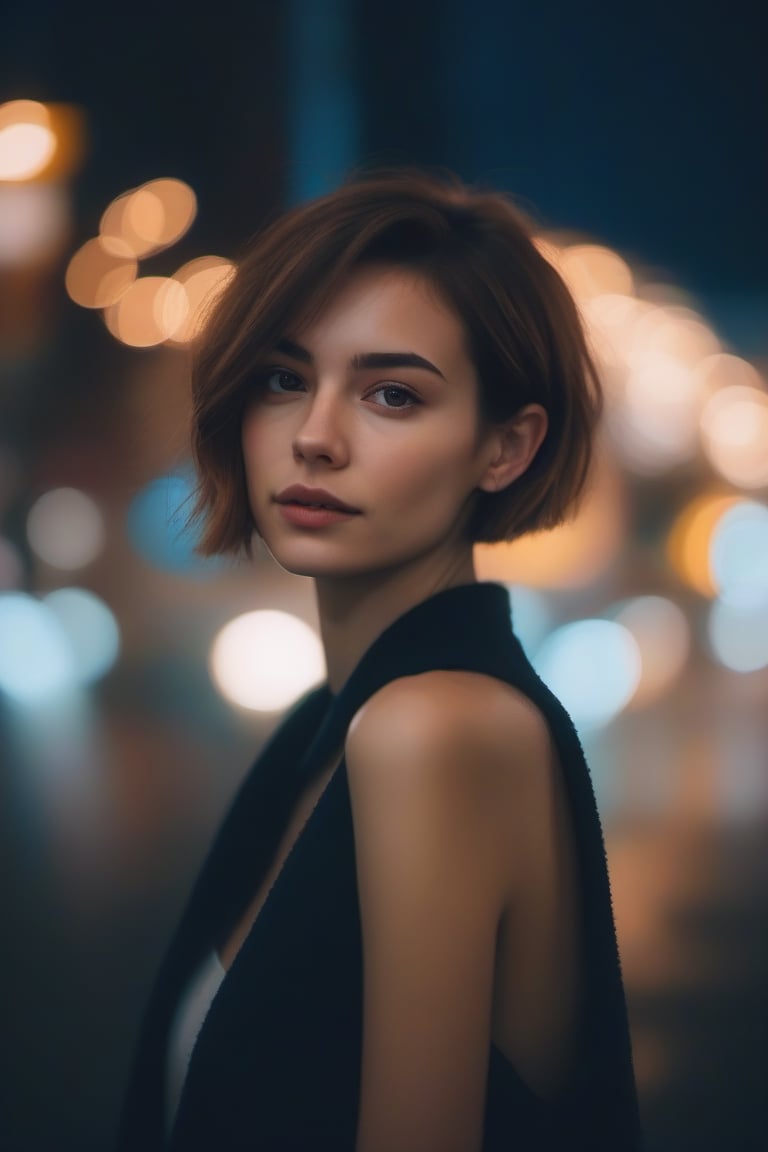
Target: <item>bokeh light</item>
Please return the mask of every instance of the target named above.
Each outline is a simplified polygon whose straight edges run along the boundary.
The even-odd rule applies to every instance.
[[[697,452],[701,412],[712,391],[712,383],[697,367],[719,347],[719,342],[700,316],[688,307],[668,305],[662,306],[616,293],[609,293],[587,300],[586,314],[596,352],[605,370],[605,383],[611,402],[606,413],[608,430],[625,464],[639,475],[654,475],[692,459]]]
[[[711,541],[718,522],[728,509],[739,503],[739,497],[715,491],[701,494],[684,507],[674,520],[668,535],[666,552],[670,565],[683,582],[708,599],[717,595],[717,588],[711,565]]]
[[[65,277],[65,285],[68,293],[74,302],[86,308],[104,308],[115,303],[137,278],[137,261],[126,247],[122,256],[113,251],[107,251],[98,237],[88,241],[78,249],[69,261]]]
[[[51,126],[49,113],[44,105],[32,100],[16,100],[0,105],[0,180],[21,181],[32,179],[46,168],[55,153],[57,141]]]
[[[0,185],[0,265],[10,267],[38,264],[58,256],[68,237],[70,226],[70,209],[66,196],[59,186],[51,184]]]
[[[103,549],[105,532],[103,516],[93,499],[78,489],[63,487],[46,492],[32,505],[27,518],[27,535],[31,548],[45,562],[60,569],[71,570],[80,568],[91,562]]]
[[[218,558],[203,559],[194,552],[200,534],[187,520],[194,501],[195,481],[191,471],[181,470],[174,473],[154,479],[139,491],[129,506],[127,521],[128,535],[134,547],[141,556],[155,567],[181,574],[198,577],[213,573],[224,563]]]
[[[727,480],[737,486],[750,489],[768,486],[768,395],[758,387],[736,384],[718,391],[708,401],[701,417],[701,435],[705,453],[713,467]]]
[[[720,598],[730,604],[748,607],[768,603],[768,506],[752,501],[741,500],[729,507],[717,522],[711,539],[710,560],[713,577]]]
[[[666,597],[647,595],[633,598],[616,605],[611,614],[613,619],[630,633],[637,644],[641,660],[640,678],[630,702],[633,707],[647,705],[660,698],[681,676],[690,652],[690,630],[686,616],[680,607]]]
[[[133,347],[150,347],[161,343],[174,334],[186,321],[189,308],[184,288],[177,281],[168,277],[149,276],[138,278],[127,288],[116,302],[104,311],[105,322],[110,332],[123,343]]]
[[[713,389],[712,382],[699,369],[700,362],[715,355],[721,344],[697,311],[683,304],[660,304],[613,291],[588,297],[582,304],[591,342],[600,365],[609,403],[606,410],[606,428],[625,467],[642,476],[654,476],[692,460],[698,451],[701,412]]]
[[[110,608],[98,597],[89,591],[79,588],[60,588],[43,597],[43,604],[52,612],[68,642],[71,654],[73,674],[79,683],[90,683],[104,676],[116,662],[120,647],[120,636],[117,622]]]
[[[702,360],[720,352],[720,341],[714,332],[699,314],[691,307],[681,304],[666,303],[644,310],[638,317],[632,333],[635,344],[652,349],[657,353],[676,358],[692,367],[698,365]],[[703,391],[712,390],[704,380]]]
[[[608,293],[631,295],[634,289],[633,274],[627,263],[617,253],[606,247],[594,244],[575,244],[564,249],[559,255],[558,268],[571,291],[580,303],[587,299]]]
[[[122,195],[112,202],[103,214],[100,224],[100,236],[105,249],[120,256],[126,248],[137,257],[143,257],[172,245],[188,231],[196,216],[197,203],[194,191],[183,181],[172,178],[161,178],[149,182]]]
[[[626,356],[635,339],[635,331],[642,316],[653,307],[649,303],[623,293],[605,293],[585,299],[581,307],[593,348],[604,372],[604,382],[609,398],[621,398],[627,369]]]
[[[325,664],[322,646],[314,630],[302,620],[288,613],[270,610],[248,612],[232,620],[218,632],[211,649],[210,664],[212,678],[220,693],[229,701],[245,709],[269,712],[284,709],[325,676]]]
[[[654,475],[692,459],[697,449],[700,412],[703,400],[699,380],[691,367],[677,358],[649,348],[636,351],[628,356],[628,367],[622,404],[613,413],[609,425],[619,446],[624,462],[634,471],[642,475]]]
[[[534,651],[551,631],[553,623],[552,612],[546,596],[535,589],[519,584],[515,584],[508,587],[513,630],[527,653]]]
[[[602,727],[616,717],[628,703],[637,689],[641,675],[641,655],[635,639],[627,629],[615,621],[596,619],[586,619],[559,627],[544,642],[534,656],[533,663],[539,675],[561,701],[577,726],[587,729]]]
[[[75,682],[74,664],[71,649],[55,615],[47,606],[28,594],[18,592],[0,593],[0,690],[16,703],[24,705],[39,705],[63,695]]]
[[[702,358],[697,367],[698,372],[702,376],[710,395],[735,386],[763,389],[763,381],[758,371],[749,361],[730,353],[719,352]]]
[[[221,257],[211,255],[200,257],[187,263],[175,273],[172,279],[180,284],[184,289],[187,305],[187,316],[173,331],[168,339],[169,343],[182,345],[190,343],[199,335],[203,328],[209,311],[234,274],[236,269],[233,263]]]
[[[722,664],[731,670],[740,673],[754,672],[768,667],[768,601],[755,605],[748,605],[717,600],[710,606],[707,625],[710,644],[714,655]]]

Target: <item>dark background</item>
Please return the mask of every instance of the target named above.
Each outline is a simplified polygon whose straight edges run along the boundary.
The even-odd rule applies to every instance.
[[[641,6],[582,3],[515,4],[481,0],[391,0],[387,3],[222,0],[214,6],[137,1],[120,11],[96,2],[4,4],[0,74],[3,96],[75,101],[88,109],[92,150],[78,187],[82,228],[91,231],[105,202],[124,187],[167,171],[191,182],[204,207],[198,227],[212,246],[240,243],[267,208],[339,177],[339,166],[360,162],[412,162],[448,166],[467,178],[502,185],[529,202],[547,223],[588,231],[643,260],[669,268],[693,289],[709,293],[765,291],[766,98],[764,15],[757,4],[649,0]],[[312,137],[312,124],[333,129],[324,138]]]

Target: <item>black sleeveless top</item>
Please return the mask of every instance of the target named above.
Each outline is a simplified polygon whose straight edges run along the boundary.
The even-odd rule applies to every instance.
[[[280,724],[243,783],[209,853],[164,962],[146,1012],[120,1126],[118,1152],[255,1152],[354,1152],[358,1109],[362,1027],[362,950],[351,808],[344,760],[338,765],[284,864],[210,1008],[195,1045],[170,1139],[165,1138],[165,1061],[169,1027],[181,993],[201,962],[244,913],[271,861],[299,792],[342,745],[353,715],[372,694],[392,679],[435,669],[459,669],[487,674],[514,686],[531,699],[545,717],[560,757],[578,852],[586,982],[586,1028],[578,1071],[566,1097],[553,1106],[533,1094],[500,1050],[491,1044],[482,1152],[580,1149],[591,1152],[633,1152],[641,1146],[631,1051],[602,834],[589,774],[576,732],[565,710],[535,674],[511,628],[508,592],[500,583],[475,583],[443,590],[404,613],[372,643],[336,697],[326,684],[307,693]]]

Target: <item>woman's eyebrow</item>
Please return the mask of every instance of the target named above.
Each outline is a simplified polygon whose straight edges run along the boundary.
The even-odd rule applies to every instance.
[[[444,375],[432,362],[418,354],[404,351],[358,353],[350,360],[350,366],[357,371],[368,369],[384,369],[408,367],[425,369],[445,379]],[[304,363],[310,364],[314,361],[311,352],[293,340],[287,338],[283,338],[276,343],[276,351]]]
[[[286,338],[282,338],[276,343],[275,348],[277,352],[291,357],[305,363],[312,363],[312,357],[310,352],[294,341]]]
[[[351,365],[356,371],[368,368],[381,369],[411,367],[425,369],[445,379],[443,373],[429,360],[415,353],[407,352],[394,351],[390,352],[373,352],[356,355],[351,361]]]

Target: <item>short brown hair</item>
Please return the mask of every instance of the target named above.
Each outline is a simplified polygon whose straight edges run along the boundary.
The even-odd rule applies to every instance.
[[[464,325],[480,383],[480,420],[503,421],[527,403],[539,403],[548,411],[548,432],[528,470],[498,493],[478,492],[468,530],[471,542],[496,542],[560,523],[575,506],[584,488],[591,460],[593,433],[603,403],[599,381],[574,301],[560,276],[534,244],[532,221],[501,193],[469,189],[454,178],[400,169],[355,176],[333,192],[284,213],[254,237],[208,321],[194,359],[192,378],[194,413],[192,444],[199,480],[194,516],[204,521],[199,549],[204,555],[250,549],[254,525],[248,501],[240,436],[243,411],[253,370],[291,328],[315,315],[353,267],[376,261],[418,271],[435,287]]]

